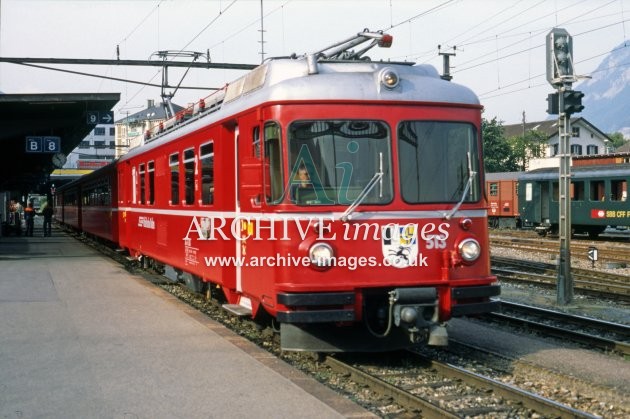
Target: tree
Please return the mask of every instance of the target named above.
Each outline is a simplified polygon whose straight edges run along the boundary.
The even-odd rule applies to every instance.
[[[495,116],[490,122],[482,117],[482,134],[485,164],[485,172],[489,173],[506,172],[518,170],[518,166],[514,158],[513,150],[505,139],[504,130],[501,121],[497,121]]]
[[[508,143],[512,150],[515,162],[521,171],[527,170],[529,164],[529,160],[533,158],[539,158],[544,157],[547,138],[545,133],[534,130],[526,131],[524,136],[515,136],[508,139]]]
[[[611,139],[612,143],[611,146],[614,150],[615,149],[624,145],[626,141],[622,133],[620,132],[617,132],[613,133],[605,134]]]

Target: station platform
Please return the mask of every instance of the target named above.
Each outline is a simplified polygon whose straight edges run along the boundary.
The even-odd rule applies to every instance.
[[[124,270],[122,266],[53,227],[52,237],[43,237],[42,230],[36,226],[34,237],[0,237],[0,418],[343,418],[362,418],[375,416],[181,302],[155,285]]]

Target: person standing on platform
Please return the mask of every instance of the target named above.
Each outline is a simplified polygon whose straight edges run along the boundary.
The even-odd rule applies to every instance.
[[[31,201],[26,208],[24,210],[24,215],[26,226],[26,236],[33,236],[34,223],[35,211],[33,207],[33,203]]]
[[[43,215],[44,219],[43,223],[44,237],[51,236],[51,228],[53,212],[54,212],[52,206],[48,204],[46,204],[43,209],[41,213]]]

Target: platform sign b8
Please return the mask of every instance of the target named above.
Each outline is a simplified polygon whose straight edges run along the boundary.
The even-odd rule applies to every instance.
[[[60,137],[52,136],[26,136],[26,153],[57,153],[61,151],[61,142]]]

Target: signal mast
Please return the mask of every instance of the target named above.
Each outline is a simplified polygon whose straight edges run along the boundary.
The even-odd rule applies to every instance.
[[[581,101],[584,93],[572,90],[572,83],[578,80],[575,74],[572,55],[573,51],[572,38],[564,28],[553,28],[546,37],[546,55],[547,79],[550,84],[557,89],[556,93],[548,94],[548,114],[558,114],[560,163],[559,168],[559,228],[560,252],[558,266],[557,289],[557,303],[563,306],[573,301],[573,280],[571,274],[571,255],[570,250],[571,228],[571,197],[570,193],[571,159],[571,153],[569,141],[571,134],[570,118],[571,114],[581,112],[583,108]]]

